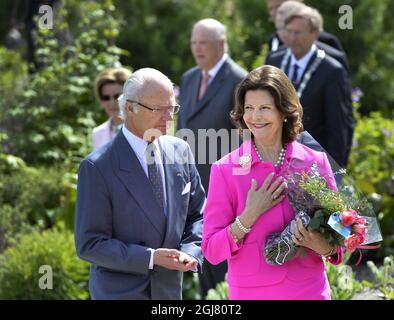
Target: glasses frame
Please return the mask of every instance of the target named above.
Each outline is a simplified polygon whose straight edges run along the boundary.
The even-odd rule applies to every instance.
[[[173,108],[174,111],[173,112],[169,112],[171,115],[176,114],[179,112],[181,106],[179,104],[173,105],[175,106],[170,106],[162,108],[152,108],[145,105],[137,101],[131,100],[126,100],[132,103],[135,103],[149,110],[153,113],[155,114],[159,114],[164,115],[167,111],[168,113],[169,108]]]

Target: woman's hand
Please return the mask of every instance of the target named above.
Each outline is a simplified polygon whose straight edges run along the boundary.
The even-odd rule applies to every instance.
[[[310,230],[304,227],[302,221],[298,218],[295,227],[294,234],[292,238],[293,242],[297,245],[306,247],[313,250],[319,254],[324,255],[332,251],[332,245],[327,242],[324,238],[322,234],[316,231]]]
[[[282,201],[284,197],[282,193],[286,186],[284,182],[282,177],[277,178],[271,185],[274,173],[268,175],[263,184],[258,190],[256,180],[252,179],[252,183],[247,195],[246,206],[244,212],[240,217],[244,226],[250,228],[259,217],[259,216],[268,210]]]

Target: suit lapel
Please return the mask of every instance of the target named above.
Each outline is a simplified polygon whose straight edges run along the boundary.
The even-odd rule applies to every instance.
[[[165,237],[163,244],[163,246],[172,243],[171,238],[177,234],[177,232],[173,232],[180,226],[182,226],[182,217],[181,202],[183,183],[183,169],[181,165],[176,163],[176,159],[175,157],[176,151],[173,144],[171,144],[164,136],[158,139],[163,157],[163,163],[165,174],[165,179],[167,199],[167,225]]]
[[[195,98],[196,104],[195,102],[194,108],[190,108],[189,119],[193,117],[196,114],[210,102],[222,85],[223,82],[227,73],[227,71],[229,67],[229,57],[223,64],[222,66],[208,87],[206,92],[202,99],[198,101],[197,98],[197,94]],[[199,82],[196,91],[198,95],[199,87]],[[200,72],[199,81],[201,81],[201,70]]]
[[[304,77],[304,76],[308,70],[311,66],[314,60],[316,59],[317,55],[317,50],[319,50],[318,47],[317,49],[313,54],[309,60],[303,73],[298,84],[297,88],[298,90],[298,86],[301,84]]]
[[[187,106],[183,111],[184,111],[184,118],[186,119],[185,124],[194,113],[194,111],[196,108],[196,106],[198,98],[199,88],[201,80],[202,75],[201,74],[201,70],[197,69],[192,76],[190,86],[189,92],[191,93],[189,96]]]
[[[148,179],[137,157],[124,136],[122,132],[120,132],[115,139],[114,143],[115,153],[115,157],[113,157],[113,168],[115,173],[141,208],[143,212],[151,223],[163,237],[166,223],[166,218],[156,201],[153,201],[154,195]]]

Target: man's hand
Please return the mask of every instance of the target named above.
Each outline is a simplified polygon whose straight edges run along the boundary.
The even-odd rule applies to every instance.
[[[154,255],[154,265],[158,265],[171,270],[176,270],[184,272],[194,269],[198,265],[198,261],[194,258],[178,250],[173,249],[160,248],[155,250]]]

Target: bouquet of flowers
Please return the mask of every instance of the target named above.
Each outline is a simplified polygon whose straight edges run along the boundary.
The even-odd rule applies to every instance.
[[[363,198],[357,195],[353,187],[344,187],[339,191],[330,189],[325,178],[319,174],[317,165],[315,162],[309,170],[289,170],[285,175],[287,186],[287,195],[296,213],[295,218],[282,232],[271,234],[267,239],[264,251],[264,255],[267,263],[273,265],[280,265],[292,259],[301,247],[295,245],[292,240],[297,218],[301,219],[302,223],[310,229],[320,232],[327,241],[331,244],[345,247],[347,252],[353,252],[358,248],[366,248],[361,245],[382,241],[380,230],[371,205]]]

